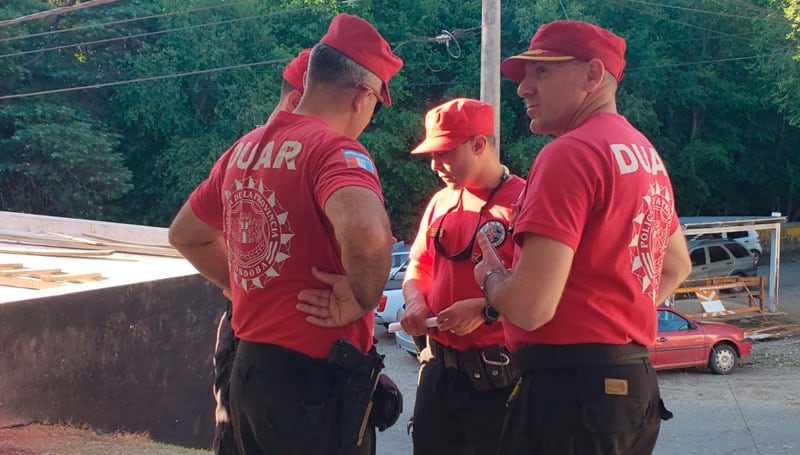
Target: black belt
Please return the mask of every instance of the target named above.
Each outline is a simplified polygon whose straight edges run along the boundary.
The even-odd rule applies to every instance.
[[[624,365],[640,363],[644,360],[649,358],[649,352],[647,348],[637,343],[632,343],[621,345],[617,345],[593,343],[585,344],[561,345],[531,345],[512,352],[512,362],[520,373],[537,370],[579,367],[595,367],[613,365]]]
[[[238,346],[236,354],[238,357],[254,366],[262,368],[281,368],[282,366],[303,367],[313,367],[332,368],[333,366],[325,359],[317,359],[296,351],[276,345],[240,340]]]
[[[463,357],[463,353],[460,351],[441,344],[429,337],[428,341],[433,357],[443,363],[446,368],[452,368],[465,371]]]

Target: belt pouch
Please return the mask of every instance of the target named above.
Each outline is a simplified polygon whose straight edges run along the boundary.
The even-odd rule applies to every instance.
[[[469,375],[473,388],[478,391],[484,391],[504,388],[510,386],[513,382],[514,376],[510,364],[510,359],[507,353],[503,347],[499,345],[486,346],[488,347],[470,349],[463,352],[464,371]]]

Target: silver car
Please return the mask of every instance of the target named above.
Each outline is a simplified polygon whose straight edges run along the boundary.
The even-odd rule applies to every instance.
[[[735,241],[719,239],[712,240],[698,240],[689,242],[688,246],[692,265],[692,271],[688,279],[734,276],[748,277],[755,276],[757,271],[757,259],[744,247]]]

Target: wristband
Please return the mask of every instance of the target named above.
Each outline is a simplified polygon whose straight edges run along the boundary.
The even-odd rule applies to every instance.
[[[489,269],[485,274],[483,278],[483,281],[480,287],[480,288],[483,293],[487,298],[487,304],[488,302],[487,287],[487,282],[490,276],[496,273],[504,273],[507,271],[504,269]]]

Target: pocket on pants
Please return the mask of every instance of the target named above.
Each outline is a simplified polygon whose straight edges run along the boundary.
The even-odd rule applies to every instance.
[[[613,433],[634,433],[640,431],[644,426],[646,418],[647,404],[644,399],[628,396],[601,396],[593,399],[582,404],[582,419],[585,427],[591,432],[604,434]]]

